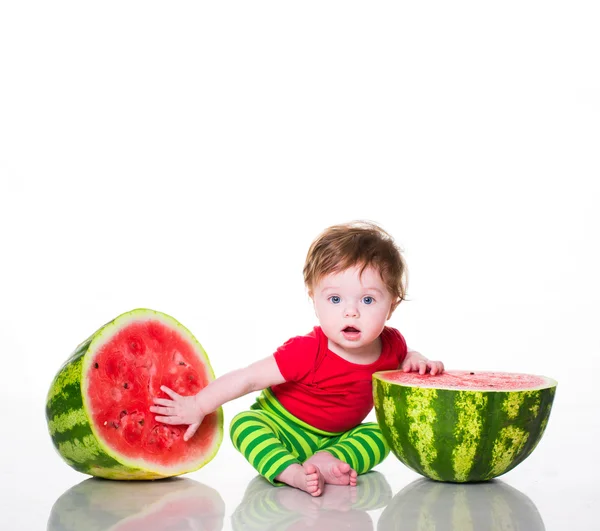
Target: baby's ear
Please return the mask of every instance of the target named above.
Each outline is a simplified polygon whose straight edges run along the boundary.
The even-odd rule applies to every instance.
[[[401,299],[397,299],[396,301],[392,303],[387,319],[389,319],[392,315],[396,308],[397,308],[401,301]]]

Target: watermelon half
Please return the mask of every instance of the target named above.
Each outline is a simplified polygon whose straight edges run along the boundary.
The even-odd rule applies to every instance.
[[[205,417],[199,429],[189,441],[182,440],[187,426],[173,426],[156,422],[150,408],[155,397],[167,397],[159,388],[163,384],[182,395],[194,395],[215,378],[208,358],[201,345],[185,327],[168,315],[148,309],[137,309],[121,315],[101,328],[79,345],[54,378],[47,397],[46,416],[53,444],[66,462],[79,472],[110,479],[133,480],[155,479],[179,475],[199,469],[215,456],[223,437],[223,415],[222,408]]]
[[[394,455],[409,468],[433,480],[459,483],[485,481],[504,474],[522,462],[534,449],[541,439],[547,424],[555,393],[557,382],[551,378],[526,374],[491,372],[448,371],[439,375],[407,373],[398,370],[377,372],[373,376],[374,403],[378,423]]]

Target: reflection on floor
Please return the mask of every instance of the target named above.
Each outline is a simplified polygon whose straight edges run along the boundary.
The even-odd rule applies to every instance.
[[[339,529],[362,531],[374,530],[375,525],[368,511],[385,508],[376,525],[377,531],[423,530],[450,531],[498,531],[513,530],[544,531],[545,527],[537,508],[526,495],[500,480],[477,484],[451,484],[419,479],[411,483],[392,497],[391,489],[384,475],[377,471],[360,476],[358,487],[327,485],[323,496],[313,497],[302,491],[287,487],[274,487],[259,475],[250,481],[239,505],[234,509],[227,529],[273,531],[335,531]],[[215,489],[191,479],[175,478],[150,482],[121,482],[92,478],[75,485],[60,496],[53,506],[48,522],[48,531],[101,531],[111,529],[122,531],[221,531],[224,525],[225,505],[221,496]]]
[[[135,482],[115,481],[96,478],[91,478],[80,483],[65,492],[54,504],[48,522],[48,531],[102,531],[112,529],[124,531],[185,530],[193,530],[220,531],[223,527],[225,505],[221,496],[216,490],[191,479],[175,478],[153,481]]]
[[[399,529],[449,531],[475,531],[479,530],[498,531],[512,530],[537,531],[544,531],[545,527],[539,512],[531,499],[518,490],[499,480],[494,480],[483,483],[457,484],[435,482],[428,479],[417,479],[397,493],[381,515],[377,527],[378,531],[390,531]]]
[[[281,530],[298,531],[303,529],[332,531],[338,529],[362,531],[373,530],[373,522],[367,511],[384,507],[391,499],[391,489],[385,477],[380,472],[371,472],[359,477],[359,484],[355,487],[331,485],[326,485],[324,492],[320,497],[313,497],[302,491],[288,487],[274,487],[262,477],[255,477],[247,487],[243,500],[232,515],[232,527],[234,531],[247,530]]]

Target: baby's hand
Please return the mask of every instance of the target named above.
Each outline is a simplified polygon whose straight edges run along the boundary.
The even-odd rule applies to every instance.
[[[205,416],[198,407],[197,396],[182,396],[165,386],[161,386],[161,390],[171,397],[172,400],[160,398],[155,398],[153,403],[158,404],[163,407],[153,406],[149,408],[151,412],[167,416],[156,416],[155,420],[166,424],[177,425],[185,424],[189,426],[184,435],[184,441],[189,440],[197,430]]]
[[[444,371],[444,364],[440,361],[433,361],[429,360],[416,351],[409,351],[406,357],[399,368],[405,372],[419,372],[419,374],[424,374],[429,371],[431,375],[440,374]]]

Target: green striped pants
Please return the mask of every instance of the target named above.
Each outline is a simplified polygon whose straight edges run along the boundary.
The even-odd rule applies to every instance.
[[[241,412],[232,419],[230,427],[230,436],[233,444],[259,473],[274,485],[282,485],[274,479],[284,470],[292,464],[301,464],[316,452],[325,450],[337,458],[347,463],[359,474],[364,474],[383,461],[390,451],[377,423],[363,423],[346,432],[334,433],[323,431],[310,426],[285,410],[269,389],[265,389],[248,411]]]

